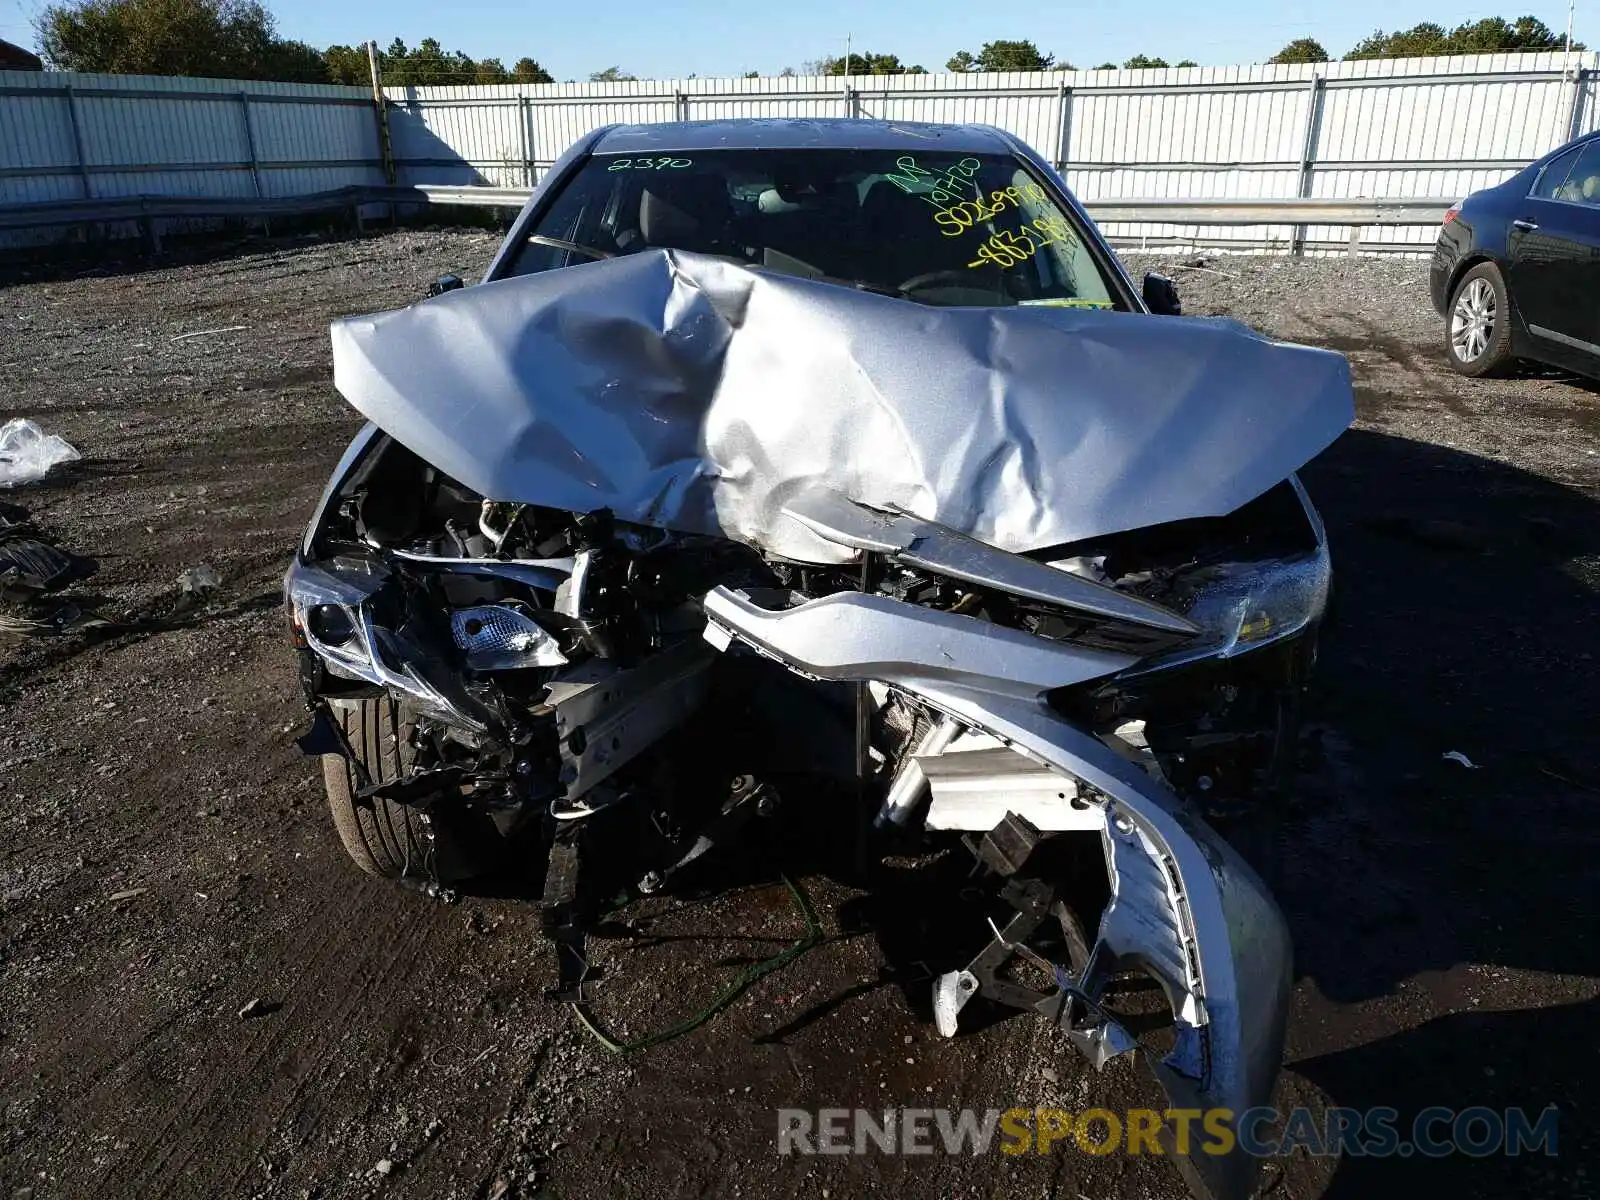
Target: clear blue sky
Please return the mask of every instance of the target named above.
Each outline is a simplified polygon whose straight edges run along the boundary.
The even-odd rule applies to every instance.
[[[842,51],[847,31],[855,49],[892,53],[936,71],[958,48],[976,51],[985,40],[1025,38],[1083,68],[1140,54],[1219,65],[1262,61],[1294,37],[1313,36],[1336,58],[1377,27],[1392,31],[1429,19],[1448,27],[1484,16],[1534,14],[1558,31],[1566,29],[1566,3],[1508,0],[1507,7],[1457,7],[1425,0],[1348,0],[1332,5],[1304,0],[1133,0],[1119,4],[1075,0],[1030,11],[988,10],[962,0],[921,0],[917,3],[864,4],[857,0],[812,0],[783,4],[734,4],[726,0],[611,0],[604,4],[531,4],[498,0],[267,0],[282,34],[320,46],[401,37],[412,45],[428,35],[475,57],[496,56],[508,63],[530,54],[558,79],[585,79],[590,72],[615,64],[640,77],[733,75],[756,69],[767,75]],[[31,19],[45,0],[0,0],[0,38],[33,46]],[[1600,0],[1579,0],[1574,37],[1592,46],[1600,42]]]

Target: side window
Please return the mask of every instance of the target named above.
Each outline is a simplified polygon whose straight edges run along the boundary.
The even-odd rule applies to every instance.
[[[581,245],[589,245],[600,219],[600,211],[610,191],[609,187],[593,191],[584,175],[573,179],[540,219],[534,233]],[[524,244],[506,275],[511,276],[527,275],[592,260],[591,256],[556,247],[529,242]]]
[[[1585,205],[1600,207],[1600,138],[1588,143],[1558,193],[1558,198]]]
[[[1551,161],[1544,168],[1533,191],[1533,197],[1545,199],[1561,199],[1566,198],[1558,194],[1565,184],[1572,167],[1584,147],[1574,147]]]

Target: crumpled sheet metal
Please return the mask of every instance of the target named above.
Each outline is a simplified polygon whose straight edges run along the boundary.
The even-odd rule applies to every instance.
[[[622,520],[739,539],[782,557],[821,563],[848,562],[856,552],[827,542],[780,512],[787,499],[819,482],[873,507],[899,507],[1013,552],[1037,549],[1118,531],[1231,511],[1281,480],[1334,440],[1354,418],[1348,363],[1332,352],[1271,342],[1232,322],[1045,307],[936,308],[829,284],[759,272],[706,256],[659,250],[464,289],[397,311],[339,321],[332,326],[336,386],[363,415],[418,455],[487,498],[582,511],[610,508]]]

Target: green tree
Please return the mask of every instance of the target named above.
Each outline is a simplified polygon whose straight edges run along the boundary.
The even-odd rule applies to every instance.
[[[1143,54],[1138,54],[1125,61],[1122,66],[1127,69],[1142,69],[1165,68],[1170,65],[1163,58],[1147,56]]]
[[[414,48],[409,48],[402,39],[396,38],[377,55],[384,85],[407,86],[554,82],[553,77],[532,58],[522,57],[508,70],[500,58],[492,56],[478,61],[461,51],[446,51],[437,39],[425,38]],[[334,46],[324,52],[330,76],[337,82],[364,83],[369,77],[365,47]]]
[[[1280,64],[1313,63],[1329,61],[1329,55],[1321,43],[1310,37],[1302,37],[1294,40],[1287,44],[1268,60],[1269,63]]]
[[[1113,62],[1103,62],[1093,69],[1098,70],[1110,70],[1119,69],[1117,64]]]
[[[501,84],[511,82],[511,74],[504,66],[500,59],[491,57],[477,61],[475,68],[475,77],[474,82],[481,84]]]
[[[602,70],[593,72],[589,76],[589,82],[607,82],[634,81],[637,77],[631,74],[625,73],[617,66],[611,66]]]
[[[293,40],[274,40],[262,53],[263,72],[261,78],[287,82],[320,83],[333,81],[330,67],[323,52],[304,42]]]
[[[1486,18],[1457,27],[1451,34],[1452,53],[1479,53],[1521,51],[1555,51],[1565,48],[1565,34],[1551,29],[1535,17],[1523,16],[1510,23],[1499,17]],[[1575,43],[1574,49],[1584,48]]]
[[[1565,35],[1552,30],[1536,17],[1524,16],[1511,21],[1498,16],[1462,24],[1447,32],[1443,26],[1430,22],[1423,22],[1409,29],[1388,33],[1376,31],[1344,56],[1346,60],[1462,54],[1562,50],[1565,46]],[[1573,42],[1573,49],[1585,49],[1581,43]]]
[[[1408,30],[1387,33],[1378,30],[1358,44],[1344,56],[1346,60],[1389,57],[1403,57],[1447,54],[1448,33],[1443,27],[1433,22],[1422,22]]]
[[[42,8],[34,22],[42,57],[52,69],[127,74],[153,74],[254,79],[286,78],[297,81],[324,81],[329,77],[310,47],[278,38],[272,13],[255,0],[66,0]]]
[[[402,39],[396,38],[380,56],[380,70],[384,84],[419,86],[479,83],[476,61],[459,51],[447,52],[436,38],[424,38],[415,49],[408,49]]]
[[[330,82],[351,85],[364,85],[370,83],[370,72],[367,53],[364,46],[333,45],[327,48],[322,54]]]
[[[513,66],[512,73],[513,80],[518,83],[553,83],[554,79],[538,62],[530,57],[524,57],[517,60]]]
[[[957,72],[1044,71],[1056,66],[1060,69],[1072,69],[1068,63],[1057,64],[1053,55],[1043,54],[1031,40],[1000,40],[984,44],[976,56],[965,50],[958,51],[947,63],[947,69]]]
[[[904,66],[898,56],[893,54],[882,54],[866,51],[849,54],[849,75],[870,75],[927,74],[926,69],[919,65]],[[844,55],[834,58],[825,58],[816,64],[816,74],[828,76],[841,76],[846,74],[846,61]]]
[[[1199,65],[1196,61],[1188,59],[1184,59],[1173,65],[1178,68],[1189,68],[1198,67]]]
[[[749,70],[743,73],[743,78],[750,79],[760,78],[761,76],[759,70]]]

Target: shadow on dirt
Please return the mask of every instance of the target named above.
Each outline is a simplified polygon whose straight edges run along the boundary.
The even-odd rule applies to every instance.
[[[1305,775],[1281,845],[1287,859],[1280,898],[1294,928],[1299,969],[1336,1001],[1382,995],[1419,972],[1475,962],[1591,976],[1600,972],[1592,924],[1574,898],[1600,889],[1600,836],[1591,817],[1600,789],[1600,746],[1589,733],[1600,702],[1600,506],[1581,494],[1532,474],[1452,449],[1354,430],[1303,472],[1327,523],[1336,565],[1333,610],[1323,636],[1311,715],[1322,727],[1321,761]],[[1473,769],[1442,757],[1451,750],[1468,756]]]
[[[1576,1118],[1595,1102],[1591,1045],[1596,1002],[1544,1008],[1572,991],[1531,982],[1527,1010],[1466,1012],[1497,967],[1568,976],[1600,974],[1600,954],[1590,913],[1600,889],[1600,833],[1592,817],[1600,796],[1600,748],[1589,730],[1600,699],[1600,507],[1588,497],[1536,475],[1447,448],[1354,430],[1302,473],[1326,520],[1337,566],[1335,607],[1322,639],[1308,761],[1279,842],[1284,864],[1277,890],[1294,932],[1298,973],[1336,1002],[1387,996],[1408,980],[1453,1014],[1359,1048],[1290,1064],[1343,1107],[1396,1107],[1403,1141],[1417,1112],[1429,1105],[1522,1107],[1532,1120],[1551,1103],[1562,1110],[1561,1154],[1569,1168],[1582,1137]],[[1415,1193],[1418,1185],[1479,1195],[1584,1190],[1541,1154],[1508,1157],[1343,1159],[1328,1196]],[[1443,757],[1452,750],[1466,755],[1472,768]]]
[[[1418,1115],[1432,1107],[1489,1110],[1456,1133],[1465,1141],[1486,1145],[1496,1125],[1510,1132],[1507,1110],[1521,1109],[1530,1128],[1537,1125],[1547,1105],[1558,1106],[1553,1140],[1528,1139],[1520,1154],[1507,1154],[1496,1144],[1478,1156],[1461,1152],[1433,1158],[1415,1152],[1397,1157],[1342,1157],[1325,1200],[1368,1200],[1376,1196],[1458,1195],[1463,1196],[1583,1196],[1592,1194],[1577,1165],[1591,1161],[1595,1142],[1592,1122],[1586,1119],[1599,1097],[1592,1060],[1593,1031],[1600,1014],[1600,1001],[1537,1010],[1457,1014],[1433,1020],[1413,1030],[1345,1052],[1296,1063],[1293,1068],[1332,1096],[1338,1105],[1365,1110],[1379,1106],[1397,1110],[1393,1128],[1403,1144],[1425,1137],[1434,1143],[1452,1137],[1453,1117],[1445,1114],[1415,1126]]]

